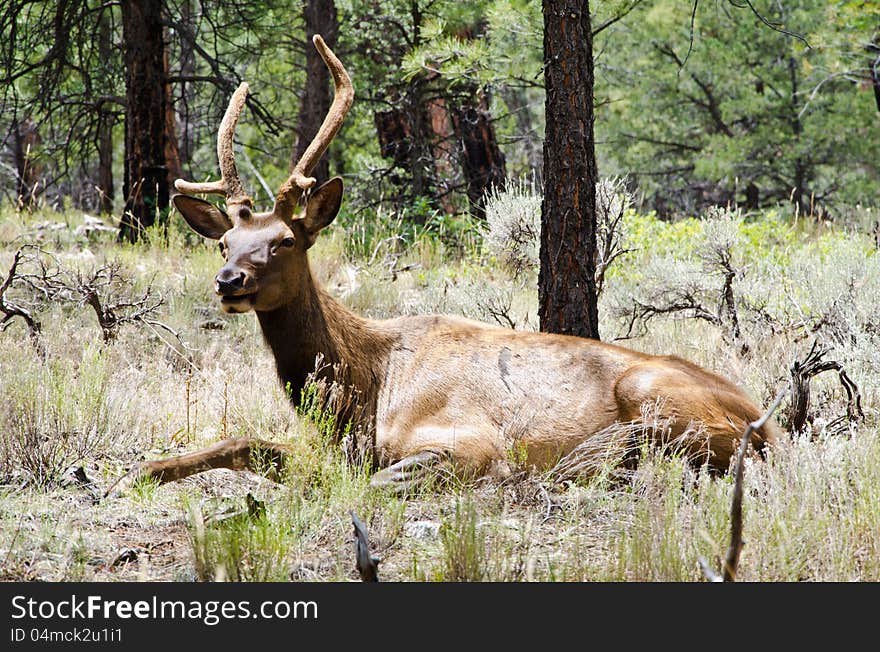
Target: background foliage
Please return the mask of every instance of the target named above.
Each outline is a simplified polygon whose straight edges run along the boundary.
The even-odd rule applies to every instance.
[[[845,217],[852,205],[876,205],[880,143],[877,120],[878,2],[795,0],[753,2],[757,14],[721,0],[683,3],[674,0],[593,2],[597,80],[597,151],[602,175],[624,175],[642,203],[666,218],[694,213],[711,204],[734,204],[750,209],[794,202],[799,212]],[[469,107],[488,117],[492,138],[501,150],[503,178],[540,180],[543,94],[540,4],[526,0],[483,0],[465,3],[430,0],[342,0],[328,5],[340,22],[338,51],[354,78],[358,101],[331,151],[331,171],[350,179],[354,209],[382,205],[422,223],[433,210],[449,213],[468,211],[463,127],[454,121]],[[125,107],[120,16],[112,4],[83,0],[62,3],[17,0],[0,12],[2,59],[0,186],[6,199],[29,202],[35,197],[59,207],[67,201],[88,210],[119,211]],[[306,43],[302,12],[286,3],[224,0],[167,0],[164,4],[170,82],[183,176],[200,179],[215,174],[214,138],[227,98],[241,79],[251,83],[252,97],[238,133],[243,170],[259,200],[264,202],[286,176],[304,84]],[[377,120],[396,111],[406,116],[405,153],[390,154]],[[103,156],[116,183],[109,188],[100,175]]]

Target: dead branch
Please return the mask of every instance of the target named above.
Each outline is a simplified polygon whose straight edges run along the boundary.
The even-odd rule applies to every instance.
[[[622,220],[627,209],[632,204],[632,196],[627,192],[623,179],[607,180],[597,186],[596,192],[597,226],[597,258],[595,274],[597,296],[601,296],[605,283],[605,276],[609,267],[618,258],[635,250],[623,248],[624,235]]]
[[[74,291],[80,298],[80,302],[91,307],[95,313],[101,328],[104,342],[109,343],[115,340],[120,327],[126,323],[145,322],[165,301],[161,298],[154,295],[149,286],[140,297],[132,297],[122,292],[131,288],[133,282],[121,275],[119,265],[111,264],[99,268],[87,276],[77,272],[71,276],[71,284]]]
[[[378,564],[381,562],[379,558],[371,554],[367,529],[354,512],[355,511],[349,511],[353,523],[355,539],[355,555],[356,567],[363,582],[378,582]]]
[[[513,307],[513,295],[510,291],[501,293],[494,293],[484,298],[477,298],[477,305],[486,316],[490,317],[501,326],[515,330],[517,327],[517,321],[512,317]]]
[[[720,328],[724,326],[721,317],[703,306],[691,291],[682,289],[678,292],[670,291],[672,295],[666,304],[657,305],[644,303],[634,299],[626,334],[618,339],[625,339],[646,334],[648,321],[657,316],[684,313],[690,318],[706,321]],[[638,332],[634,333],[637,325],[639,326]]]
[[[18,267],[24,255],[24,246],[15,252],[12,263],[6,277],[0,285],[0,310],[4,315],[0,322],[0,332],[5,331],[12,318],[19,317],[25,322],[31,342],[41,357],[45,357],[45,348],[41,336],[41,324],[33,316],[30,311],[18,304],[11,301],[6,294],[15,281],[22,278],[18,271]]]
[[[743,277],[743,267],[735,265],[732,244],[727,241],[709,242],[708,248],[698,254],[702,262],[701,276],[694,274],[695,270],[689,270],[681,280],[677,279],[665,287],[655,289],[643,300],[633,299],[631,308],[624,314],[629,320],[627,333],[616,339],[625,339],[646,334],[648,321],[659,316],[670,315],[705,321],[720,329],[725,340],[733,344],[741,356],[749,352],[749,346],[743,341],[735,283],[736,279]],[[708,288],[704,279],[710,276],[722,278],[721,286],[716,290]]]
[[[721,576],[714,572],[703,559],[698,560],[708,581],[734,582],[735,580],[741,551],[744,544],[742,537],[743,523],[742,515],[744,458],[753,433],[764,426],[779,406],[787,390],[781,390],[765,413],[759,419],[748,424],[741,439],[736,460],[734,488],[730,515],[731,527],[730,544],[723,564]]]
[[[164,304],[164,298],[156,294],[150,285],[141,293],[133,293],[134,282],[123,273],[120,265],[113,263],[102,266],[88,273],[64,268],[54,255],[33,245],[25,245],[16,252],[8,274],[0,286],[0,332],[6,329],[13,317],[19,317],[26,323],[30,337],[41,357],[45,357],[45,348],[41,335],[41,325],[33,315],[33,310],[10,300],[7,291],[15,285],[27,291],[29,304],[40,306],[52,303],[88,306],[96,315],[105,344],[115,340],[120,327],[126,324],[140,324],[150,329],[158,336],[158,328],[170,333],[184,350],[190,350],[178,331],[155,318],[157,310]],[[26,249],[34,249],[34,255],[27,254]],[[23,263],[27,263],[28,271],[23,271]]]
[[[726,250],[723,252],[719,252],[719,257],[715,262],[722,271],[724,276],[724,280],[719,305],[717,312],[719,316],[726,314],[731,334],[736,343],[741,339],[741,333],[733,288],[733,282],[739,272],[732,265],[730,251]]]
[[[133,281],[123,274],[119,265],[112,263],[100,267],[88,273],[60,269],[51,271],[43,265],[40,273],[29,280],[31,288],[42,295],[45,301],[53,300],[87,306],[94,311],[101,329],[104,343],[110,343],[115,339],[121,326],[131,323],[142,323],[149,326],[161,326],[180,339],[176,332],[153,318],[157,310],[165,303],[149,286],[140,296],[132,296]]]
[[[841,383],[847,395],[847,413],[845,418],[850,421],[862,420],[865,416],[861,406],[861,396],[858,388],[846,372],[842,365],[835,360],[822,360],[830,349],[818,347],[818,339],[814,339],[811,349],[803,361],[796,360],[790,365],[792,397],[789,420],[791,433],[798,433],[802,431],[810,420],[810,383],[813,377],[826,371],[837,371]],[[834,422],[839,422],[845,417],[841,417]]]

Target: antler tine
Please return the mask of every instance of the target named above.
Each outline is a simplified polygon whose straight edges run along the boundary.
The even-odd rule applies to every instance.
[[[217,152],[221,175],[221,180],[209,182],[195,183],[179,179],[175,181],[175,188],[180,192],[189,194],[206,193],[225,194],[228,200],[249,200],[239,176],[235,163],[233,144],[236,125],[243,109],[249,88],[247,83],[242,82],[233,94],[218,130]]]
[[[354,90],[349,75],[340,61],[325,43],[321,36],[316,34],[313,38],[313,42],[333,77],[335,86],[334,100],[318,132],[291,173],[287,181],[283,184],[276,197],[274,212],[287,221],[292,217],[297,202],[304,192],[315,184],[316,180],[308,175],[320,159],[339,130],[354,100]]]

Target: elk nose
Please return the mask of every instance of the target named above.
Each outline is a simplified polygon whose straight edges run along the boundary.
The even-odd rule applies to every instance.
[[[244,287],[247,276],[245,272],[237,268],[229,268],[223,267],[215,278],[217,292],[223,295],[232,294],[240,290]]]

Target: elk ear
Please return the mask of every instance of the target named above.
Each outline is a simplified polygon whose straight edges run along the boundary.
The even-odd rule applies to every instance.
[[[309,247],[313,244],[319,232],[333,221],[340,209],[343,191],[343,183],[341,177],[334,177],[326,182],[316,191],[312,194],[307,203],[303,223],[307,238]]]
[[[211,239],[219,239],[227,231],[232,228],[232,223],[227,214],[208,201],[186,195],[178,194],[172,198],[174,204],[191,228],[201,235]]]

